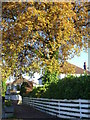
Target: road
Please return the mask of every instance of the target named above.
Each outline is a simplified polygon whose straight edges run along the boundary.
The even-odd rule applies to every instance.
[[[38,110],[37,110],[31,106],[25,105],[14,105],[15,110],[14,114],[16,119],[25,120],[63,120],[61,119],[56,117],[48,114],[40,111]]]

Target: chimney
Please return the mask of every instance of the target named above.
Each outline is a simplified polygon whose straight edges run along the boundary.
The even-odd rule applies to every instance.
[[[84,62],[84,70],[86,70],[86,62]]]

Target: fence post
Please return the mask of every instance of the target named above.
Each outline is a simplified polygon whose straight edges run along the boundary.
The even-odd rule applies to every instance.
[[[22,97],[22,104],[24,104],[24,97]]]
[[[29,105],[31,105],[30,101],[30,97],[28,97],[29,101]]]
[[[27,96],[27,105],[29,105],[29,100]]]
[[[34,99],[32,99],[32,105],[34,108]]]
[[[34,104],[36,100],[35,98],[33,101],[33,107],[35,107],[35,104]]]
[[[27,101],[26,103],[27,99],[25,96],[25,104],[27,104]]]
[[[79,99],[79,103],[80,113],[80,120],[82,117],[82,110],[81,107],[82,109],[81,103],[81,99]]]
[[[27,104],[28,105],[29,104],[29,100],[28,97],[26,97],[27,101],[26,105]]]
[[[58,101],[59,113],[59,117],[60,115],[60,101]]]

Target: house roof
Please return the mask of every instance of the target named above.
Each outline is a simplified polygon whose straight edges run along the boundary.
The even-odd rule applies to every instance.
[[[7,86],[12,84],[12,82],[8,82],[10,83],[6,83]]]
[[[42,79],[43,77],[42,75],[39,79],[38,77],[38,80]]]
[[[75,69],[75,73],[74,74],[84,74],[84,72],[85,70],[75,65],[68,62],[67,61],[68,65],[68,69],[69,68],[73,67]],[[90,71],[86,70],[86,73],[89,74],[90,74]],[[42,75],[38,80],[42,79],[43,77]],[[64,74],[69,74],[67,73],[61,73]],[[73,74],[73,73],[72,71],[71,74]]]
[[[20,84],[24,82],[25,82],[29,81],[23,78],[18,78],[20,79],[17,79],[11,83],[14,85],[17,84]]]
[[[20,79],[16,79],[13,83],[12,81],[12,85],[18,84],[16,85],[23,83],[23,82],[27,82],[28,84],[31,83],[29,84],[34,83],[32,79],[32,81],[30,81],[24,78],[18,78]]]
[[[84,72],[85,70],[77,66],[70,63],[68,63],[68,65],[74,67],[75,69],[75,74],[84,74]],[[86,70],[86,73],[89,74],[90,74],[90,71]]]

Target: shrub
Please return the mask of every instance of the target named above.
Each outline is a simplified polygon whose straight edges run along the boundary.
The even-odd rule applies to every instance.
[[[26,88],[24,88],[28,85],[27,84],[26,82],[23,82],[22,86],[21,84],[20,95],[23,96],[26,94]]]
[[[34,88],[33,91],[29,93],[29,96],[34,97],[42,97],[46,98],[61,99],[81,99],[79,98],[84,99],[90,99],[90,75],[86,75],[84,76],[76,77],[72,76],[68,76],[68,77],[61,79],[63,80],[59,79],[56,83],[56,80],[54,83],[54,81],[50,83],[46,84],[42,87]]]
[[[9,107],[10,106],[12,105],[12,102],[9,100],[5,100],[5,106]]]

